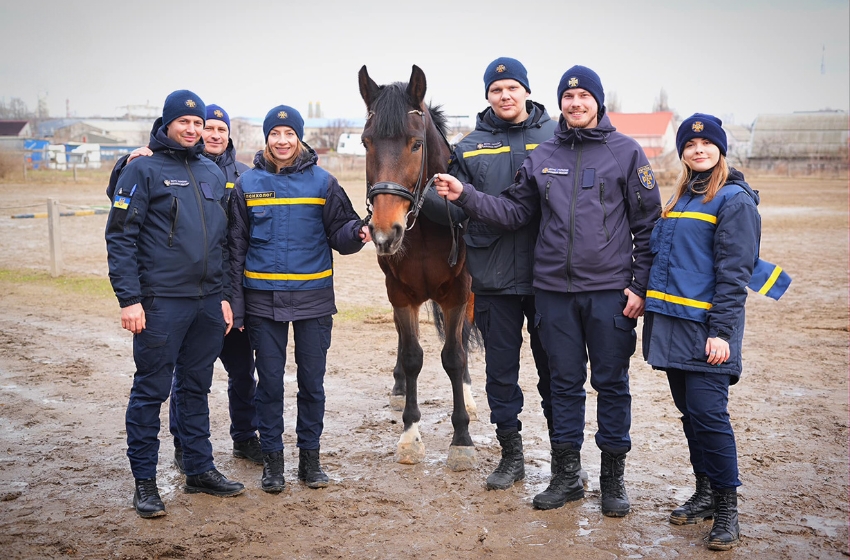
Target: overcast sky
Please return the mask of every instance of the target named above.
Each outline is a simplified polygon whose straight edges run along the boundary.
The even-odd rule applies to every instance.
[[[365,112],[356,76],[364,63],[378,84],[408,80],[412,63],[423,68],[429,84],[426,99],[443,106],[449,115],[473,115],[485,107],[483,72],[489,62],[500,55],[518,58],[527,68],[533,98],[557,114],[556,91],[560,76],[573,64],[587,65],[599,73],[608,98],[615,92],[624,112],[649,112],[663,87],[670,106],[683,117],[697,111],[716,114],[728,122],[750,124],[757,114],[832,109],[848,110],[850,103],[850,2],[846,0],[704,0],[699,2],[630,0],[489,0],[432,0],[413,3],[401,0],[321,1],[213,0],[190,2],[175,0],[145,0],[141,2],[45,0],[34,2],[0,0],[0,99],[22,98],[33,111],[40,98],[46,98],[51,116],[66,116],[66,99],[72,116],[121,116],[127,105],[150,104],[159,106],[174,89],[192,89],[207,103],[218,103],[233,116],[262,118],[269,109],[281,103],[295,106],[306,118],[309,102],[320,102],[325,117],[362,118]]]

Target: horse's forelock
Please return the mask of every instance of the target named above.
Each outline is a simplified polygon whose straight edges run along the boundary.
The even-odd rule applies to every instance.
[[[392,138],[406,136],[407,116],[412,106],[411,101],[406,92],[408,83],[396,82],[381,87],[380,92],[369,108],[371,115],[373,134],[380,138]],[[442,135],[446,135],[448,128],[448,118],[444,113],[441,105],[429,106],[428,109],[433,122]]]

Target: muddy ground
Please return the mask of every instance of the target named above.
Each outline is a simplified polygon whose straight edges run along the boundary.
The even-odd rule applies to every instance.
[[[730,407],[740,455],[742,544],[731,552],[711,553],[702,542],[711,522],[678,528],[667,523],[668,512],[688,497],[693,489],[685,442],[663,373],[651,370],[638,355],[632,359],[633,443],[625,474],[633,511],[623,520],[602,517],[598,501],[599,454],[593,443],[596,398],[588,383],[586,442],[582,461],[591,478],[586,499],[546,513],[532,508],[531,499],[549,480],[548,439],[539,408],[530,353],[524,352],[521,378],[527,404],[522,415],[528,477],[505,492],[486,491],[483,481],[500,458],[484,393],[483,355],[473,354],[470,361],[480,420],[470,426],[479,456],[476,470],[451,473],[444,464],[451,433],[449,384],[439,365],[439,343],[431,324],[422,324],[425,363],[420,384],[426,461],[411,467],[393,460],[402,416],[387,406],[397,339],[372,246],[353,256],[336,258],[338,308],[326,380],[328,398],[321,457],[333,484],[325,490],[311,490],[296,481],[294,370],[288,366],[285,446],[287,489],[278,496],[259,489],[261,467],[231,457],[225,371],[217,364],[210,400],[213,447],[219,470],[247,485],[244,495],[227,499],[183,493],[181,477],[171,463],[172,443],[164,436],[157,478],[169,515],[151,521],[138,518],[132,507],[133,482],[125,452],[124,414],[133,373],[130,334],[120,328],[118,306],[106,283],[105,215],[61,218],[65,272],[59,279],[50,278],[47,219],[10,219],[11,214],[42,211],[48,195],[71,207],[106,204],[103,175],[64,178],[36,173],[26,183],[0,184],[0,550],[6,558],[582,558],[840,558],[848,556],[848,181],[758,177],[751,181],[762,194],[763,257],[782,265],[795,280],[780,303],[753,294],[748,303],[744,380],[732,388]],[[341,180],[362,212],[363,179],[354,175]]]

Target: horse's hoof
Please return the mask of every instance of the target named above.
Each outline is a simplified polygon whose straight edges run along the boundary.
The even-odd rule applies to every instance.
[[[389,404],[392,410],[397,411],[403,411],[405,406],[406,400],[405,395],[391,395]]]
[[[477,464],[476,448],[473,446],[450,446],[447,459],[447,465],[450,470],[455,472],[459,471],[468,470],[475,468]]]
[[[423,461],[425,457],[425,445],[420,441],[412,441],[414,442],[399,443],[397,450],[397,462],[401,464],[417,464]]]

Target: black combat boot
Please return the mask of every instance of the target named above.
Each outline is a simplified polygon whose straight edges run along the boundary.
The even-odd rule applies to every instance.
[[[524,479],[525,475],[523,450],[521,434],[516,430],[497,430],[496,435],[501,447],[502,458],[494,471],[486,480],[486,489],[506,489],[512,486],[514,482]]]
[[[541,493],[536,495],[533,500],[534,507],[543,510],[553,509],[562,507],[566,502],[579,500],[584,497],[584,488],[579,476],[581,468],[580,459],[580,451],[572,448],[571,444],[560,444],[552,443],[552,478],[548,487]]]
[[[269,493],[279,493],[285,488],[284,469],[284,459],[283,450],[271,453],[263,454],[263,470],[261,484],[262,490]]]
[[[714,521],[707,542],[708,548],[712,550],[728,550],[738,544],[740,534],[737,505],[737,492],[735,488],[718,491],[714,491],[715,509]]]
[[[234,457],[246,459],[256,464],[264,464],[260,442],[257,436],[253,436],[250,438],[239,442],[233,441],[233,450],[232,452]]]
[[[185,471],[183,461],[183,451],[181,446],[175,446],[174,453],[174,464],[178,470],[181,474],[185,474]]]
[[[190,493],[204,493],[221,497],[235,496],[243,493],[245,489],[243,484],[228,479],[214,468],[197,475],[186,476],[185,492]]]
[[[298,476],[299,480],[304,481],[309,488],[323,488],[328,486],[329,482],[329,478],[321,469],[319,458],[319,449],[299,449],[299,459]]]
[[[622,517],[630,512],[630,504],[624,484],[624,474],[626,455],[625,453],[617,455],[602,451],[601,456],[600,474],[601,506],[603,515],[610,517]]]
[[[696,491],[684,504],[673,510],[669,517],[670,523],[678,525],[689,524],[694,524],[702,520],[713,517],[715,510],[715,504],[714,497],[707,474],[699,473],[695,473],[696,481]]]
[[[143,518],[149,518],[162,516],[166,515],[165,507],[159,495],[155,477],[148,479],[135,479],[135,491],[133,499],[133,504],[138,515]]]

